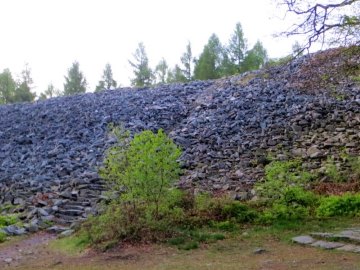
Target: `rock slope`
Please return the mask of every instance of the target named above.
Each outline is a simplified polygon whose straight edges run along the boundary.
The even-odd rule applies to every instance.
[[[280,159],[298,157],[303,159],[305,167],[309,169],[320,168],[328,155],[336,157],[340,150],[359,155],[360,149],[360,85],[350,81],[343,82],[338,96],[325,89],[321,93],[313,94],[301,91],[289,82],[292,75],[301,72],[301,68],[312,57],[306,56],[282,66],[212,81],[198,81],[182,84],[163,85],[147,89],[122,89],[58,98],[26,104],[0,106],[0,205],[13,205],[29,223],[27,229],[36,230],[38,226],[45,226],[51,221],[64,224],[70,224],[92,212],[94,206],[102,196],[105,187],[96,172],[102,161],[105,150],[115,141],[108,133],[108,125],[121,123],[134,133],[147,129],[155,130],[162,127],[183,149],[182,162],[186,171],[178,184],[183,187],[204,189],[214,191],[230,191],[240,198],[247,198],[250,194],[253,183],[261,179],[268,154]]]

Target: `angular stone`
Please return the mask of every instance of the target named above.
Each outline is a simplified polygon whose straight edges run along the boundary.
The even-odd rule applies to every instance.
[[[352,244],[347,244],[341,247],[336,248],[336,250],[351,252],[360,253],[360,246]]]
[[[318,241],[317,241],[311,244],[311,246],[315,247],[319,247],[325,249],[333,249],[341,247],[345,245],[344,243],[334,242],[332,242],[320,240]]]
[[[305,244],[303,245],[311,244],[316,241],[315,239],[310,236],[304,235],[303,236],[299,236],[292,238],[292,241],[299,244]]]

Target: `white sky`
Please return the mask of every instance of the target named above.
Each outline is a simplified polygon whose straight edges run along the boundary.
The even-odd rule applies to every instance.
[[[138,43],[142,41],[145,45],[151,66],[154,67],[163,56],[171,66],[180,62],[180,57],[185,50],[187,42],[191,42],[194,55],[198,56],[212,33],[216,33],[224,45],[229,39],[238,21],[242,24],[245,36],[251,47],[259,38],[271,57],[280,57],[289,54],[294,40],[274,39],[272,35],[284,26],[285,22],[276,17],[281,17],[285,14],[279,11],[272,0],[267,0],[122,0],[0,0],[0,25],[1,29],[0,46],[0,71],[8,67],[16,78],[27,62],[31,69],[37,93],[43,92],[51,81],[56,88],[63,89],[64,78],[68,69],[75,60],[79,61],[81,70],[89,82],[88,91],[93,91],[101,76],[106,63],[111,63],[115,80],[123,86],[129,86],[132,72],[127,60],[131,59]]]

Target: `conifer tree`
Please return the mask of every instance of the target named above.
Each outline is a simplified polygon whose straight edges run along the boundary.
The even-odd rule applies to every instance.
[[[79,64],[76,60],[72,65],[70,69],[68,69],[68,76],[65,76],[64,93],[64,95],[71,95],[80,93],[84,93],[86,92],[87,82],[83,74],[80,70],[79,68]]]
[[[133,72],[135,76],[131,81],[131,85],[139,87],[150,86],[152,83],[153,76],[151,68],[149,67],[149,63],[144,44],[141,41],[138,45],[138,47],[133,55],[134,59],[134,61],[129,61],[130,64],[133,68]]]
[[[167,82],[168,68],[168,66],[166,61],[163,57],[158,64],[155,69],[155,74],[157,83],[161,83],[163,84]]]
[[[192,80],[192,76],[193,68],[192,66],[194,61],[192,53],[191,44],[189,41],[186,47],[186,51],[183,54],[181,58],[181,61],[184,67],[182,70],[185,77],[187,81],[191,81]]]
[[[242,68],[241,67],[246,55],[247,46],[247,42],[244,36],[243,30],[240,22],[238,22],[235,27],[234,31],[229,41],[229,45],[228,45],[227,49],[229,57],[229,63],[234,67],[231,67],[232,71],[232,73],[240,73]]]
[[[221,72],[223,57],[223,48],[218,37],[214,33],[209,39],[202,52],[199,58],[196,62],[194,70],[194,78],[200,80],[215,79],[221,77]]]
[[[117,87],[117,83],[113,78],[112,69],[110,64],[108,63],[107,63],[103,72],[102,79],[102,81],[101,79],[96,87],[95,92],[107,89],[113,89]]]

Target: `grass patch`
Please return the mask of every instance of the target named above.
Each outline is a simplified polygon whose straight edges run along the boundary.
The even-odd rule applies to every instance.
[[[82,252],[85,248],[89,246],[90,242],[86,235],[75,235],[64,238],[57,239],[51,242],[50,247],[53,249],[58,250],[66,254],[71,255],[76,255]]]

